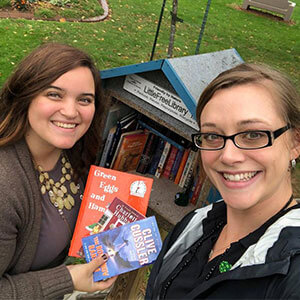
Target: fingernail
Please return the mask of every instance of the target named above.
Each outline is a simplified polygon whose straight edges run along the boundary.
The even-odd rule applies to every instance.
[[[103,258],[105,262],[108,258],[107,254],[103,253],[105,254],[102,254],[102,258]]]

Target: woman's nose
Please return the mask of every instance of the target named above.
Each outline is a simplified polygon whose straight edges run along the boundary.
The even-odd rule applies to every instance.
[[[242,162],[245,158],[244,150],[240,149],[237,147],[235,145],[232,140],[230,140],[228,139],[223,149],[219,150],[221,153],[220,158],[222,162],[226,164],[231,165],[238,162]]]
[[[63,100],[63,104],[61,109],[61,113],[68,118],[73,118],[77,117],[78,114],[77,105],[76,99],[70,98],[67,99],[66,98],[64,102]]]

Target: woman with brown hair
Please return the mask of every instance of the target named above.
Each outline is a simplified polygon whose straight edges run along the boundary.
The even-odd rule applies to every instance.
[[[88,264],[69,266],[63,264],[67,254],[81,200],[85,181],[90,165],[95,162],[96,156],[101,140],[101,132],[106,106],[103,100],[99,72],[89,56],[80,50],[67,45],[50,43],[36,49],[24,59],[4,85],[0,93],[0,235],[0,299],[27,299],[60,298],[74,289],[89,292],[105,289],[113,283],[114,278],[105,282],[93,283],[92,272],[108,259],[106,255]]]
[[[292,177],[293,169],[300,154],[300,96],[289,80],[279,72],[268,67],[251,64],[242,64],[234,68],[224,72],[211,82],[201,95],[197,108],[197,118],[201,131],[193,136],[194,144],[201,150],[201,159],[204,171],[222,196],[223,200],[192,212],[179,222],[165,240],[161,253],[152,270],[147,289],[146,299],[299,299],[300,267],[300,205],[293,196]]]

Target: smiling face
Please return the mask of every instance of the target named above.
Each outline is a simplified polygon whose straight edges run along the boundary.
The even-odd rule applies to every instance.
[[[213,183],[220,192],[224,200],[229,207],[240,210],[246,210],[257,206],[261,207],[261,202],[279,209],[292,193],[290,177],[288,170],[289,162],[293,157],[290,129],[275,140],[271,147],[254,150],[245,150],[239,149],[228,139],[223,149],[214,151],[201,151],[202,160],[205,171]],[[268,130],[273,131],[286,125],[280,113],[280,109],[265,86],[254,84],[244,84],[217,91],[205,106],[200,116],[201,132],[217,133],[228,136],[239,132],[251,130]]]
[[[28,121],[30,126],[25,136],[26,140],[31,152],[36,153],[40,151],[52,151],[56,149],[60,150],[72,148],[77,141],[85,134],[92,122],[95,111],[95,88],[93,76],[89,68],[85,67],[79,67],[67,72],[61,76],[35,98],[31,101],[28,111]]]

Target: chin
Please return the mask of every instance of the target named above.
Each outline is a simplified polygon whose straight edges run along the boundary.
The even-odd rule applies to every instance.
[[[70,149],[77,143],[75,142],[65,142],[61,143],[55,143],[54,146],[59,149],[65,150]]]

